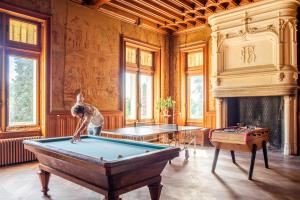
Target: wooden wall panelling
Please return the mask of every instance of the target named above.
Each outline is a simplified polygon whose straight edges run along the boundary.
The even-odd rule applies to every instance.
[[[208,128],[212,129],[216,127],[216,113],[214,112],[206,112],[205,115],[205,121],[204,125],[207,129]]]
[[[77,123],[77,119],[69,114],[65,113],[61,113],[63,114],[49,114],[47,117],[47,127],[46,132],[44,136],[47,137],[57,137],[68,136],[72,135],[75,130]],[[104,129],[107,130],[119,128],[124,126],[123,113],[124,112],[118,111],[104,111],[100,113],[102,113],[104,118]]]

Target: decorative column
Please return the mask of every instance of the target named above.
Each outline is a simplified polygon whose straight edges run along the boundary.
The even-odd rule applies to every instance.
[[[223,114],[222,109],[222,103],[223,99],[221,98],[216,98],[216,128],[222,128],[222,115],[223,117],[222,112]]]
[[[296,155],[297,153],[297,132],[296,125],[297,121],[295,113],[296,113],[296,109],[295,111],[296,105],[296,97],[294,96],[284,96],[284,155]]]

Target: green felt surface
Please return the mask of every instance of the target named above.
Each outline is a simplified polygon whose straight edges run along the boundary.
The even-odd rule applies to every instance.
[[[51,139],[41,140],[40,142],[47,146],[60,150],[68,151],[87,156],[97,158],[101,158],[101,157],[105,160],[118,160],[120,155],[124,158],[134,156],[145,154],[167,148],[166,146],[153,145],[151,144],[136,142],[133,141],[115,140],[98,137],[83,137],[80,142],[72,143],[71,144],[70,139]]]

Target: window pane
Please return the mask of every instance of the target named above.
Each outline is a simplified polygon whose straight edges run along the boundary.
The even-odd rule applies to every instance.
[[[141,119],[152,119],[153,117],[153,101],[152,76],[148,75],[140,75],[140,105],[141,105],[140,109],[140,113]]]
[[[28,125],[37,124],[37,116],[36,118],[37,110],[37,101],[36,103],[37,91],[36,78],[37,60],[35,59],[21,57],[13,55],[10,55],[8,60],[9,62],[9,93],[8,91],[9,99],[9,105],[8,109],[9,119],[9,126],[18,125]]]
[[[188,90],[190,94],[189,95],[190,99],[189,100],[189,118],[192,119],[199,119],[203,118],[203,76],[189,76],[188,80],[189,82],[189,90]]]
[[[126,120],[135,120],[137,119],[136,114],[136,105],[137,89],[136,74],[127,72],[126,75],[126,104],[125,112],[126,114]]]
[[[188,53],[188,67],[203,66],[203,52],[201,51],[202,52]]]
[[[148,66],[152,66],[153,64],[153,58],[152,60],[153,54],[151,52],[141,51],[141,65]]]
[[[35,24],[25,22],[16,20],[14,19],[9,19],[9,40],[20,42],[28,44],[37,45],[37,25]]]
[[[126,47],[126,62],[129,63],[135,63],[136,65],[136,49],[134,48]]]

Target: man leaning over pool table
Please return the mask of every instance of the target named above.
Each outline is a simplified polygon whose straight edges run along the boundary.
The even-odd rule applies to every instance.
[[[77,96],[77,100],[75,104],[71,109],[71,114],[75,117],[79,118],[80,119],[79,124],[78,124],[76,129],[73,134],[72,143],[80,140],[80,135],[83,130],[87,127],[88,129],[88,134],[90,135],[94,135],[99,136],[101,132],[104,123],[104,119],[102,115],[99,110],[95,107],[89,104],[83,102],[84,99],[82,94],[80,92]]]

